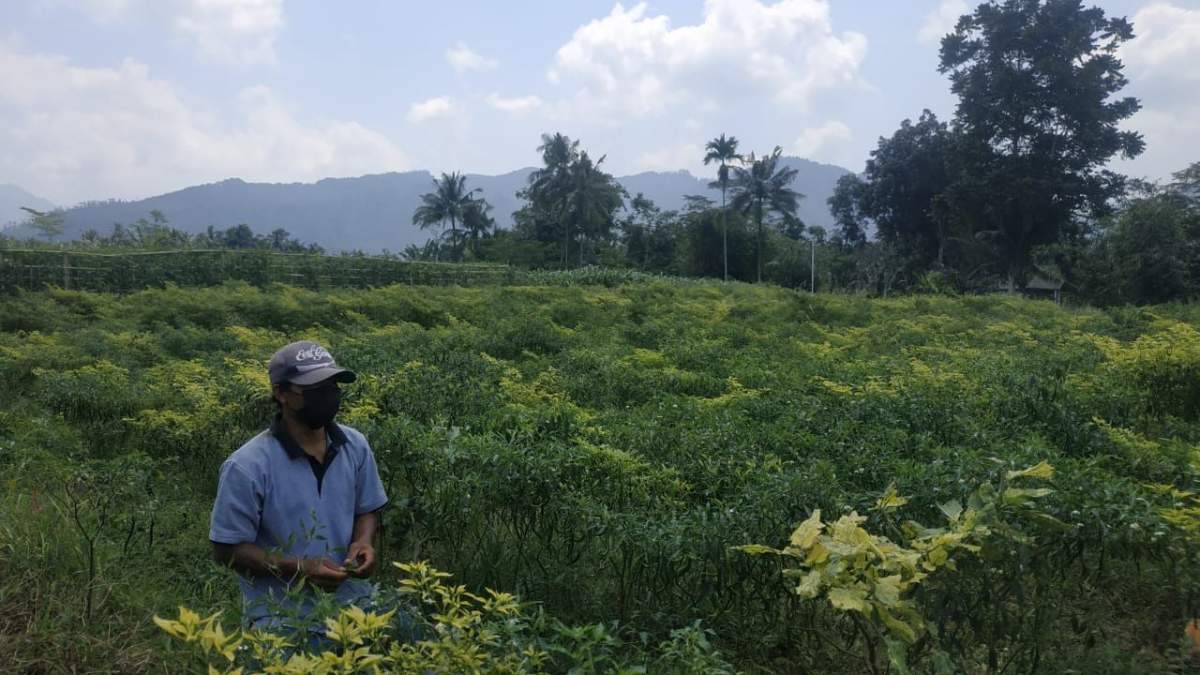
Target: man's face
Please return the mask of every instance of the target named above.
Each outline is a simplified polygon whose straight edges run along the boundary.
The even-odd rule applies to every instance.
[[[315,390],[321,393],[331,390],[336,391],[340,390],[338,383],[332,379],[327,380],[311,385],[304,386],[287,383],[274,386],[274,396],[281,403],[281,407],[295,413],[299,411],[305,407],[305,392]]]

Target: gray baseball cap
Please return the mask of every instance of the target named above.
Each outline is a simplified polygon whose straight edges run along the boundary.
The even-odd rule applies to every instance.
[[[275,384],[291,383],[303,386],[315,384],[334,377],[337,382],[348,383],[353,382],[358,378],[354,372],[337,366],[330,352],[315,342],[309,341],[297,341],[280,348],[273,356],[268,367],[270,383]]]

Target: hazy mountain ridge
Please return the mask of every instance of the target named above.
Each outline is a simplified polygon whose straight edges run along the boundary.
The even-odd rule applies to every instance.
[[[28,220],[29,214],[21,209],[22,206],[44,211],[53,209],[54,205],[47,200],[41,198],[16,185],[0,184],[0,230]]]
[[[129,224],[157,209],[165,214],[173,226],[195,234],[211,225],[220,229],[244,222],[262,234],[281,226],[301,241],[317,243],[330,250],[400,251],[410,244],[422,244],[432,234],[411,225],[412,214],[419,203],[420,195],[432,189],[434,176],[428,170],[365,175],[351,178],[326,178],[313,183],[249,183],[237,178],[191,187],[137,201],[91,202],[65,211],[65,238],[76,238],[89,228],[107,234],[115,223]],[[633,195],[641,191],[663,209],[681,209],[685,195],[704,194],[719,202],[719,191],[708,188],[709,179],[698,178],[686,171],[646,172],[617,179]],[[807,196],[801,201],[800,216],[809,224],[828,227],[833,223],[825,202],[839,177],[850,172],[843,168],[796,158],[784,158],[781,163],[799,170],[793,187]],[[494,176],[467,174],[467,187],[478,188],[494,208],[492,215],[501,227],[511,226],[511,214],[522,205],[515,193],[526,185],[532,167]]]

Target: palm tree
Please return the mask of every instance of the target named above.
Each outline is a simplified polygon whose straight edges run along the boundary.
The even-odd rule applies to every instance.
[[[776,168],[783,150],[777,145],[771,154],[756,160],[753,153],[747,158],[750,168],[734,167],[735,174],[732,182],[733,194],[732,206],[739,212],[753,217],[757,230],[757,281],[762,282],[763,230],[763,217],[774,212],[786,218],[794,216],[803,195],[788,187],[798,173],[791,167]]]
[[[731,136],[727,138],[724,133],[706,144],[707,153],[703,159],[706,166],[714,161],[719,163],[717,181],[710,183],[710,187],[720,187],[722,195],[722,223],[724,280],[728,282],[727,227],[726,192],[729,182],[729,163],[733,161],[743,162],[744,158],[737,152],[738,140]]]
[[[560,133],[551,135],[543,134],[537,150],[542,154],[543,167],[532,172],[529,177],[529,185],[526,194],[535,207],[551,215],[563,231],[563,241],[562,264],[565,269],[568,263],[570,235],[570,225],[566,218],[568,203],[567,196],[571,191],[571,168],[579,159],[579,143]]]
[[[566,206],[565,213],[569,239],[571,224],[576,225],[581,237],[579,254],[580,266],[584,264],[584,245],[589,235],[600,241],[611,233],[614,212],[623,205],[624,191],[611,175],[600,169],[607,156],[603,156],[593,162],[586,151],[581,151],[577,159],[570,165],[568,174],[569,182],[568,192],[564,195]]]
[[[422,204],[414,211],[413,223],[423,229],[441,225],[443,229],[447,220],[450,224],[452,256],[457,249],[458,239],[457,225],[462,219],[466,208],[473,199],[473,194],[480,191],[479,189],[468,191],[465,185],[465,176],[457,172],[449,174],[442,173],[440,178],[433,180],[435,191],[421,195]]]
[[[462,219],[464,229],[467,237],[471,243],[471,250],[474,258],[479,259],[479,238],[486,236],[495,224],[495,220],[489,214],[493,207],[485,198],[471,199],[464,209]]]

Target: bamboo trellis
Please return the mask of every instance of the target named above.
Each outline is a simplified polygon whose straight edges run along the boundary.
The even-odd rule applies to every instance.
[[[253,250],[188,250],[100,253],[71,250],[0,249],[0,291],[35,290],[53,286],[68,289],[115,292],[128,292],[172,283],[181,286],[211,286],[237,279],[258,286],[281,283],[315,289],[338,287],[376,287],[399,283],[418,285],[486,285],[518,282],[523,275],[511,267],[495,264],[410,262],[381,257],[292,254]]]

